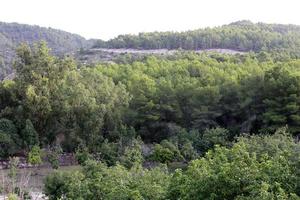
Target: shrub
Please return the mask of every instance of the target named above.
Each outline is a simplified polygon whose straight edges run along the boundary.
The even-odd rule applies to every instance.
[[[154,148],[154,151],[152,157],[153,160],[156,161],[163,163],[168,163],[173,161],[175,157],[174,152],[173,153],[170,149],[166,148],[159,144],[156,144]]]
[[[59,146],[55,146],[51,148],[50,149],[50,150],[47,155],[48,162],[50,163],[52,168],[54,169],[58,169],[59,165],[59,157],[63,151],[62,152],[62,148]]]
[[[167,148],[171,151],[172,151],[174,155],[174,160],[175,158],[178,162],[179,161],[183,160],[183,158],[178,148],[178,144],[176,143],[171,143],[173,142],[166,140],[162,140],[160,144],[165,148]]]
[[[78,199],[99,200],[97,199],[113,200],[117,199],[122,200],[136,199],[137,200],[143,199],[160,200],[164,199],[168,188],[170,177],[166,168],[162,167],[156,168],[150,170],[144,169],[140,166],[133,167],[129,169],[117,164],[117,165],[109,167],[103,163],[99,163],[90,159],[83,168],[83,172],[77,172],[73,174],[66,172],[56,172],[47,177],[45,183],[44,192],[49,198],[49,200],[55,200],[63,197],[65,199]]]
[[[7,133],[12,136],[15,141],[20,140],[17,134],[17,129],[12,121],[4,118],[3,118],[1,119],[0,120],[0,130]]]
[[[79,182],[82,180],[83,176],[81,173],[77,172],[66,172],[56,171],[49,175],[48,175],[44,181],[44,188],[43,190],[45,194],[49,199],[50,200],[55,200],[60,199],[64,197],[66,192],[70,191],[71,187],[70,183],[75,182],[76,180]],[[78,191],[76,192],[81,192],[79,191]]]
[[[112,143],[107,141],[109,140],[105,140],[102,144],[100,150],[100,160],[104,162],[110,166],[114,165],[119,159],[118,156],[119,156],[118,151],[118,144],[116,143]]]
[[[0,120],[0,157],[5,158],[6,158],[15,154],[21,147],[21,143],[19,135],[17,134],[17,130],[15,126],[12,121],[11,121],[7,119],[3,118],[1,119]]]
[[[279,135],[272,136],[255,136],[254,138],[242,139],[231,148],[221,147],[217,145],[214,149],[209,151],[203,158],[192,161],[187,170],[188,171],[177,170],[173,176],[170,185],[168,199],[196,200],[201,199],[236,199],[240,200],[261,199],[299,199],[300,194],[299,187],[300,189],[299,168],[300,158],[299,143],[292,142],[289,137],[283,136],[280,137],[282,141],[278,141]],[[273,149],[281,148],[281,144],[290,144],[282,146],[293,146],[296,148],[288,148],[284,150],[269,151],[269,147],[274,145]]]
[[[154,148],[154,151],[152,157],[153,160],[163,163],[168,163],[174,161],[180,161],[184,160],[179,150],[177,145],[175,145],[171,142],[166,140],[163,140],[160,144],[156,144]]]
[[[223,128],[217,127],[218,128],[206,129],[204,132],[202,138],[202,142],[203,146],[202,147],[202,151],[205,152],[212,147],[217,144],[222,146],[226,146],[229,145],[229,132],[228,130]]]
[[[16,153],[18,148],[16,144],[13,140],[10,135],[0,130],[0,158],[7,158],[7,157],[12,155]]]
[[[82,165],[88,160],[92,158],[91,154],[89,152],[87,147],[83,145],[80,145],[77,149],[75,155],[75,157],[77,161],[80,165]]]
[[[27,119],[25,125],[24,129],[21,132],[22,136],[24,140],[25,146],[29,149],[30,149],[35,145],[39,145],[39,137],[37,132],[34,127],[32,123],[29,119]]]
[[[188,161],[195,159],[198,155],[194,148],[192,144],[192,142],[188,141],[184,143],[180,150],[181,154],[187,162]]]
[[[121,165],[122,163],[125,167],[130,168],[134,166],[135,165],[141,165],[143,161],[143,157],[142,152],[140,141],[134,139],[132,143],[132,145],[126,147],[123,155],[121,158]]]
[[[42,164],[42,152],[39,146],[35,145],[36,146],[33,146],[28,155],[28,162],[33,165],[35,166],[38,165]]]
[[[15,194],[12,193],[8,194],[8,200],[18,200],[18,196]]]

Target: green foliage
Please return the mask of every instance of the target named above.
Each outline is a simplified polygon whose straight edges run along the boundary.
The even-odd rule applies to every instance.
[[[1,119],[0,120],[0,130],[7,133],[12,136],[15,137],[17,137],[17,130],[13,122],[10,120],[3,118]],[[17,139],[18,138],[14,139],[17,140]]]
[[[228,135],[220,136],[225,140],[231,140],[241,133],[273,132],[278,128],[287,124],[293,134],[298,132],[299,111],[298,113],[299,102],[297,95],[300,91],[298,78],[299,60],[289,60],[282,62],[275,61],[273,56],[270,60],[260,59],[261,55],[254,54],[236,55],[204,54],[182,53],[165,58],[149,56],[142,61],[138,61],[128,64],[116,64],[100,65],[96,67],[102,73],[113,78],[116,83],[121,82],[125,85],[127,90],[132,96],[128,111],[124,115],[124,120],[127,125],[134,127],[145,141],[158,143],[163,140],[180,134],[180,130],[184,127],[187,131],[196,130],[203,134],[206,129],[219,127],[225,128],[229,131]],[[212,146],[213,141],[206,144],[197,144],[197,151],[203,151]]]
[[[174,154],[170,149],[166,148],[165,148],[161,145],[160,144],[156,144],[154,148],[154,151],[152,157],[153,160],[163,163],[167,163],[173,161],[175,158]]]
[[[262,117],[264,122],[264,131],[273,131],[282,126],[289,125],[292,132],[297,132],[300,130],[300,126],[299,106],[297,102],[299,101],[300,97],[297,92],[300,90],[300,83],[299,85],[300,78],[299,73],[295,73],[295,68],[283,67],[278,65],[266,72],[265,77],[265,87],[266,97],[263,101],[265,109],[265,112]]]
[[[247,138],[243,138],[231,148],[216,146],[214,150],[210,150],[203,158],[193,161],[185,173],[178,169],[173,176],[171,181],[168,199],[263,199],[274,199],[272,198],[288,199],[299,198],[299,171],[297,165],[299,165],[299,143],[296,143],[288,136],[277,134],[273,136]],[[291,147],[283,151],[281,144]],[[268,148],[273,145],[272,151]]]
[[[169,176],[165,168],[156,168],[149,170],[138,167],[134,167],[129,170],[122,166],[118,165],[112,167],[108,167],[102,163],[98,163],[90,160],[86,164],[82,172],[72,173],[74,174],[68,173],[56,172],[46,178],[44,191],[50,200],[58,199],[62,197],[69,199],[88,199],[93,200],[104,199],[108,200],[123,199],[139,199],[158,200],[163,199],[167,191],[169,179]]]
[[[108,140],[105,140],[102,144],[100,148],[100,160],[110,166],[115,164],[118,160],[118,155],[119,157],[118,150],[118,144],[116,143],[108,142]]]
[[[10,155],[14,155],[12,154],[16,153],[17,148],[18,148],[15,143],[12,139],[8,134],[1,131],[0,132],[0,156],[1,158],[5,158]]]
[[[45,43],[41,42],[31,47],[22,44],[18,49],[15,65],[15,79],[0,82],[0,157],[4,158],[30,148],[27,161],[35,166],[42,163],[41,147],[55,143],[72,152],[77,148],[76,157],[84,169],[75,173],[56,172],[45,179],[45,191],[50,199],[155,199],[235,199],[239,200],[254,199],[299,199],[300,184],[299,145],[287,132],[297,135],[300,130],[300,75],[299,71],[300,39],[300,30],[298,26],[290,26],[258,24],[242,21],[222,27],[177,33],[143,33],[137,36],[127,35],[106,42],[101,41],[98,45],[107,47],[189,49],[225,48],[243,51],[253,51],[258,53],[227,55],[212,53],[203,53],[181,52],[166,56],[142,56],[135,58],[129,54],[119,58],[118,63],[99,64],[94,67],[79,66],[70,58],[59,58],[51,55]],[[191,161],[186,171],[178,170],[170,176],[165,168],[143,169],[142,141],[135,139],[140,137],[147,143],[155,143],[152,159],[159,162],[169,164],[176,161],[184,164]],[[53,168],[59,168],[58,158],[61,149],[53,148],[47,157]],[[12,160],[9,176],[15,183],[17,163]],[[231,142],[243,133],[254,133],[237,138],[237,143]],[[96,157],[101,164],[90,159]],[[9,42],[4,42],[5,48],[9,46]],[[287,125],[288,129],[277,129]],[[6,65],[1,59],[0,66]],[[5,38],[0,32],[0,40]],[[77,144],[87,144],[84,147]]]
[[[198,154],[193,146],[191,141],[188,141],[184,143],[181,148],[180,151],[185,160],[189,161],[197,158]]]
[[[48,196],[49,200],[56,200],[62,198],[66,192],[66,191],[70,191],[72,189],[72,184],[71,186],[72,181],[81,181],[83,177],[82,173],[76,172],[67,172],[55,171],[55,172],[47,176],[45,180],[44,181],[44,191],[47,196]],[[74,196],[80,192],[80,191],[78,191],[74,194]],[[80,196],[76,197],[74,198],[76,199],[80,199]],[[86,191],[82,191],[83,192],[88,192]],[[69,189],[70,186],[70,190]]]
[[[185,161],[186,162],[195,159],[198,155],[197,151],[196,150],[193,145],[193,142],[190,140],[185,140],[181,141],[173,138],[174,139],[170,141],[164,140],[159,144],[154,145],[154,149],[153,153],[150,157],[152,160],[157,161],[163,163],[177,162],[181,162]]]
[[[132,142],[132,144],[126,147],[123,155],[121,158],[121,164],[128,168],[130,168],[137,165],[141,165],[144,159],[142,153],[141,141],[134,139]]]
[[[168,174],[164,168],[144,169],[136,165],[128,169],[120,165],[108,167],[104,164],[92,160],[88,160],[82,171],[74,173],[62,172],[56,172],[46,178],[44,192],[48,195],[50,199],[55,199],[63,197],[69,199],[171,199],[234,199],[238,200],[263,199],[299,199],[299,190],[300,186],[299,171],[299,144],[294,141],[282,128],[275,135],[269,136],[244,136],[239,138],[237,142],[230,148],[217,145],[203,157],[195,160],[190,163],[186,171],[176,170],[174,174]]]
[[[32,122],[28,119],[27,118],[24,129],[21,131],[22,137],[26,147],[29,149],[36,145],[39,145],[39,141],[38,134],[34,128]]]
[[[3,118],[1,119],[0,120],[0,157],[5,158],[16,153],[20,148],[21,147],[20,143],[21,143],[19,135],[17,133],[17,129],[12,121],[11,121],[7,119]]]
[[[131,55],[123,55],[118,63],[98,64],[94,66],[80,66],[71,58],[60,58],[50,55],[47,45],[43,41],[31,47],[22,44],[18,49],[15,64],[15,79],[0,82],[0,158],[6,158],[29,150],[28,160],[34,167],[42,163],[41,148],[51,144],[60,144],[67,152],[76,152],[76,158],[84,169],[73,174],[57,172],[46,178],[45,191],[51,199],[165,199],[299,199],[300,184],[299,145],[292,136],[298,136],[300,129],[300,57],[299,26],[291,26],[256,24],[243,21],[221,27],[180,33],[149,33],[136,36],[121,36],[107,42],[101,41],[100,45],[111,47],[187,49],[228,48],[245,51],[251,50],[258,53],[231,54],[180,52],[165,56],[139,56],[136,61]],[[184,165],[191,161],[186,171],[178,170],[170,176],[164,168],[143,169],[142,142],[144,154],[151,152],[149,146],[155,143],[152,159],[160,163]],[[47,156],[53,168],[58,169],[58,157],[62,150],[54,147]],[[10,177],[16,177],[13,166]],[[95,157],[98,162],[90,160]]]
[[[266,50],[270,52],[278,52],[278,51],[290,54],[299,57],[300,31],[299,26],[293,25],[270,24],[260,23],[255,24],[249,21],[238,21],[228,25],[212,28],[208,28],[182,32],[163,32],[141,33],[137,35],[120,35],[117,37],[106,42],[100,41],[95,43],[94,47],[113,48],[123,48],[146,49],[185,49],[189,50],[210,49],[231,49],[241,51],[252,51],[257,52]]]
[[[34,145],[28,154],[28,162],[33,165],[36,166],[42,164],[42,152],[39,146],[35,145],[35,147]]]
[[[15,194],[12,193],[8,194],[8,200],[18,200],[18,196]]]
[[[130,97],[125,88],[121,83],[115,84],[111,79],[95,69],[83,67],[78,71],[75,61],[69,58],[60,59],[49,54],[49,50],[44,42],[35,45],[31,48],[26,45],[21,45],[17,51],[17,58],[14,67],[15,67],[16,75],[13,81],[5,81],[0,84],[1,102],[1,116],[6,117],[16,123],[17,133],[22,136],[24,142],[24,146],[30,149],[34,145],[45,145],[53,143],[57,140],[69,151],[74,151],[78,144],[82,142],[86,143],[91,151],[96,151],[98,146],[103,142],[103,136],[110,134],[121,126],[122,114],[127,106]],[[17,144],[22,148],[22,144]],[[17,137],[11,137],[13,140]]]
[[[229,131],[223,128],[214,128],[212,129],[206,129],[203,134],[202,138],[203,146],[203,152],[204,152],[209,149],[216,145],[227,146],[229,142],[228,143],[229,139],[230,135],[229,136]]]
[[[47,156],[48,162],[52,165],[50,166],[54,169],[58,169],[59,167],[59,158],[60,156],[63,152],[62,148],[60,146],[56,145],[52,147],[51,146],[49,153],[48,151]]]
[[[144,59],[126,64],[104,64],[93,67],[82,67],[78,70],[75,62],[70,58],[60,59],[50,55],[46,43],[40,43],[31,48],[23,44],[17,51],[18,58],[15,64],[16,78],[12,81],[5,81],[0,84],[1,117],[10,121],[7,125],[13,127],[10,132],[2,131],[3,143],[16,149],[29,148],[33,145],[47,145],[58,141],[65,151],[74,151],[80,143],[86,144],[89,151],[96,154],[101,153],[99,157],[111,165],[115,163],[123,153],[130,140],[135,137],[140,136],[145,143],[157,143],[174,138],[174,143],[180,152],[184,145],[190,149],[192,154],[192,149],[188,142],[192,142],[192,146],[198,153],[203,153],[215,144],[227,145],[232,140],[241,133],[255,133],[273,132],[279,127],[288,125],[291,133],[295,134],[299,131],[300,105],[298,95],[300,91],[299,82],[299,60],[288,59],[282,62],[275,60],[274,56],[267,53],[235,55],[224,55],[212,53],[180,53],[164,57],[146,56]],[[10,155],[16,150],[9,150],[4,156]],[[25,143],[20,145],[19,135]]]
[[[89,153],[88,148],[84,145],[80,145],[77,149],[75,155],[76,160],[77,160],[80,165],[84,165],[84,163],[88,160],[92,158],[91,154]]]
[[[157,161],[163,163],[168,163],[174,161],[182,161],[183,159],[183,158],[177,146],[169,141],[165,140],[163,140],[160,144],[156,144],[154,148],[153,155],[151,156],[154,161]]]

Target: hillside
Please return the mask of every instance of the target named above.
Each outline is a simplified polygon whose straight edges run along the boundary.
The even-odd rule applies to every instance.
[[[292,25],[278,25],[254,24],[245,20],[220,27],[180,33],[147,33],[147,40],[142,34],[135,36],[120,36],[116,39],[91,45],[92,41],[58,30],[5,23],[1,36],[2,52],[6,59],[0,63],[5,71],[8,64],[14,56],[14,71],[0,82],[0,189],[0,199],[56,199],[121,200],[135,199],[156,200],[197,200],[201,199],[264,200],[300,200],[300,62],[299,27]],[[12,52],[21,41],[28,43],[19,47],[16,53]],[[52,52],[45,42],[32,43],[41,39],[46,40]],[[72,56],[63,57],[64,52]]]
[[[284,56],[300,58],[300,26],[294,25],[269,24],[261,23],[253,23],[249,21],[239,21],[230,24],[218,27],[201,29],[191,31],[179,32],[159,32],[141,33],[137,35],[120,35],[113,39],[107,41],[99,40],[88,40],[78,35],[55,29],[14,23],[6,23],[0,22],[0,79],[2,79],[12,72],[12,62],[15,55],[15,49],[20,43],[25,42],[31,44],[37,41],[43,40],[47,42],[53,54],[60,56],[65,53],[69,53],[78,52],[74,55],[81,63],[96,63],[100,61],[110,61],[120,54],[150,54],[142,50],[136,53],[135,49],[144,50],[155,50],[161,54],[161,49],[169,54],[173,52],[168,50],[176,50],[180,49],[201,51],[206,50],[222,49],[231,51],[244,52],[252,51],[254,52],[267,51]],[[86,51],[77,51],[81,48],[87,49]],[[104,49],[109,49],[108,52]]]
[[[15,53],[15,48],[21,43],[25,42],[31,44],[38,41],[43,40],[47,42],[49,47],[55,55],[60,55],[65,53],[69,53],[77,50],[83,47],[90,47],[91,42],[82,37],[78,35],[55,29],[51,28],[47,28],[22,24],[14,23],[6,23],[0,22],[0,66],[3,72],[0,76],[3,76],[3,74],[8,73],[11,69],[11,63],[14,57]]]
[[[241,51],[252,51],[257,52],[262,51],[279,52],[277,51],[284,52],[293,56],[298,57],[300,56],[300,26],[294,25],[269,24],[263,23],[253,23],[249,21],[240,21],[219,27],[200,29],[191,31],[179,32],[159,32],[141,33],[137,35],[121,35],[106,42],[100,40],[93,46],[99,48],[122,48],[145,49],[185,49],[189,50],[212,49],[229,49]]]

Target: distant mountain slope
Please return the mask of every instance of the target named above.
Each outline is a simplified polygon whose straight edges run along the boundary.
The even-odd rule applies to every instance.
[[[100,40],[93,46],[99,48],[122,48],[145,49],[179,49],[179,48],[191,50],[209,49],[213,49],[217,48],[222,49],[229,49],[241,51],[251,51],[258,52],[263,50],[268,51],[284,51],[290,55],[300,57],[300,26],[294,25],[269,24],[261,23],[253,23],[249,21],[238,21],[231,24],[213,28],[198,29],[198,30],[182,32],[159,32],[141,33],[137,35],[121,35],[106,42]]]
[[[60,55],[64,53],[69,53],[77,50],[81,48],[86,48],[90,46],[92,41],[87,40],[79,35],[73,34],[63,31],[51,28],[47,28],[36,26],[27,25],[15,23],[6,23],[0,22],[0,63],[1,69],[5,68],[10,69],[11,62],[14,57],[15,52],[15,48],[21,43],[25,42],[31,44],[35,42],[43,40],[47,42],[53,53],[57,55]],[[6,67],[2,66],[5,63]]]

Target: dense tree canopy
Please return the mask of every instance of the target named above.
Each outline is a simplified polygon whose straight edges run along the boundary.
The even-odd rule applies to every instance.
[[[165,57],[146,56],[139,61],[123,60],[121,64],[100,64],[94,67],[78,66],[72,59],[68,58],[61,59],[50,55],[49,50],[44,43],[39,43],[33,49],[23,44],[17,51],[18,57],[15,63],[16,77],[12,80],[1,81],[0,92],[1,119],[6,120],[14,127],[13,133],[1,128],[2,145],[12,144],[18,148],[13,148],[12,154],[21,149],[29,149],[33,146],[38,144],[42,146],[59,142],[66,151],[73,151],[80,144],[88,145],[88,150],[94,152],[103,151],[102,158],[105,157],[111,165],[128,144],[127,140],[140,136],[145,143],[154,142],[159,143],[164,140],[172,140],[179,151],[192,145],[189,151],[191,156],[194,148],[199,153],[203,153],[217,143],[225,145],[241,133],[257,133],[273,132],[280,127],[288,125],[290,132],[295,135],[299,134],[300,117],[299,102],[300,87],[299,60],[289,58],[285,61],[274,60],[272,55],[267,53],[236,55],[224,55],[212,53],[180,53]]]
[[[31,50],[28,46],[21,46],[18,50],[18,59],[15,64],[16,76],[13,81],[8,80],[1,83],[1,117],[12,120],[15,124],[18,130],[18,135],[24,140],[24,145],[29,147],[39,143],[44,145],[54,142],[58,136],[63,136],[68,143],[66,148],[76,148],[74,145],[82,140],[91,145],[102,141],[103,135],[119,126],[120,113],[122,113],[122,107],[126,107],[129,99],[129,95],[122,84],[115,84],[110,78],[91,68],[82,68],[78,70],[75,63],[70,58],[60,59],[49,55],[48,49],[43,42],[41,43]],[[107,118],[114,118],[108,126]]]
[[[138,35],[121,35],[106,42],[100,41],[94,45],[95,47],[118,48],[150,49],[160,49],[164,48],[169,49],[186,49],[190,50],[211,49],[216,48],[229,49],[243,51],[252,51],[256,52],[263,51],[279,51],[282,53],[289,53],[294,56],[300,57],[300,27],[295,25],[266,24],[262,23],[253,24],[249,21],[240,21],[219,27],[201,29],[192,31],[180,32],[163,32],[141,33]]]
[[[240,132],[252,132],[257,133],[267,131],[273,131],[279,127],[288,125],[293,133],[298,133],[299,114],[298,110],[299,104],[298,95],[300,91],[299,78],[299,60],[280,62],[269,60],[259,60],[260,55],[238,55],[232,56],[209,54],[180,54],[174,60],[161,58],[149,57],[142,61],[125,64],[100,65],[95,69],[112,78],[117,83],[122,82],[132,96],[125,119],[128,124],[135,127],[145,139],[149,139],[155,141],[168,138],[176,133],[176,127],[182,127],[189,130],[195,129],[202,131],[206,129],[220,126],[228,129],[232,135],[227,134],[229,138]]]

